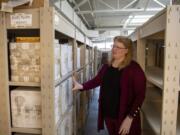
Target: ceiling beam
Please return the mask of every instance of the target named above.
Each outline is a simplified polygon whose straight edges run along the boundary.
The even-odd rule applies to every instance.
[[[120,5],[120,0],[117,0],[117,9],[121,8],[119,7]]]
[[[96,30],[135,30],[137,26],[138,26],[140,25],[135,25],[133,26],[129,25],[129,27],[123,28],[122,29],[122,25],[120,26],[110,26],[106,27],[108,26],[104,27],[97,27],[93,29]]]
[[[150,1],[151,0],[147,0],[145,4],[144,9],[145,11],[148,7],[148,5]]]
[[[81,2],[77,4],[75,1],[74,1],[76,4],[74,8],[75,9],[77,9],[81,6],[85,4],[88,0],[82,0]]]
[[[85,15],[81,14],[80,15],[88,27],[90,28],[90,26],[88,22],[84,16]],[[75,6],[77,6],[78,11],[80,11],[79,6],[78,8],[77,4],[75,0],[71,0],[74,2]]]
[[[111,9],[116,9],[110,5],[102,0],[97,0],[100,2],[105,5]]]
[[[88,0],[88,3],[91,11],[93,12],[91,14],[94,18],[93,7],[90,2],[90,0]]]
[[[122,8],[125,9],[126,9],[138,1],[139,0],[134,0],[128,4],[124,7]]]
[[[164,9],[166,6],[158,0],[152,0],[155,2],[159,5],[163,7]]]
[[[134,19],[135,15],[130,15],[126,21],[123,26],[123,28],[125,28],[130,24],[133,19]],[[129,17],[132,16],[131,18]]]
[[[145,12],[143,7],[142,9],[123,9],[109,10],[94,10],[93,13],[111,13],[126,12],[136,12],[149,13],[153,13],[151,12],[157,13],[159,11],[163,9],[164,8],[147,8]],[[91,10],[88,10],[84,11],[76,11],[77,14],[90,14],[93,12]]]

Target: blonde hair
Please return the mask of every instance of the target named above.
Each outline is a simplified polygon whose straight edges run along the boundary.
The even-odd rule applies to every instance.
[[[113,41],[115,42],[116,41],[121,43],[125,46],[124,47],[128,49],[128,53],[126,55],[124,60],[120,63],[119,64],[118,69],[119,67],[119,70],[129,65],[132,59],[132,40],[126,37],[122,36],[118,36],[114,37]],[[115,60],[111,57],[111,60],[109,62],[109,66],[112,65],[113,61]]]

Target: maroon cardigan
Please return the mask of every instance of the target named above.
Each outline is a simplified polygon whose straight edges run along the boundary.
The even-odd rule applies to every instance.
[[[131,115],[134,118],[132,123],[129,135],[140,135],[141,133],[141,125],[140,114],[139,112],[145,97],[146,83],[146,78],[144,73],[140,66],[135,61],[131,61],[131,62],[128,66],[124,68],[120,81],[121,92],[120,103],[120,107],[118,118],[119,123],[119,127],[124,119],[127,115]],[[108,67],[108,65],[106,64],[102,66],[97,75],[91,80],[87,81],[88,82],[83,83],[83,89],[80,91],[84,91],[95,88],[95,87],[100,86],[99,102],[98,123],[98,131],[101,131],[99,130],[104,129],[104,119],[102,113],[102,106],[101,104],[102,100],[102,95],[103,91],[102,86],[102,78]]]

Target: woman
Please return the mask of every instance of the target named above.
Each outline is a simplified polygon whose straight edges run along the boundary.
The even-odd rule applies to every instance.
[[[146,79],[143,71],[139,65],[134,61],[132,59],[132,41],[126,37],[118,36],[114,38],[114,42],[112,50],[112,59],[109,64],[104,64],[98,73],[95,78],[82,84],[82,85],[76,81],[74,77],[73,78],[74,86],[73,91],[79,90],[83,91],[95,88],[95,87],[100,86],[99,104],[98,123],[98,131],[104,128],[104,120],[107,127],[108,131],[110,135],[141,135],[141,130],[140,109],[145,97]]]

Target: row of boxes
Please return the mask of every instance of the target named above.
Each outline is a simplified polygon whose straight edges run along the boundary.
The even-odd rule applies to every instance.
[[[41,95],[40,88],[32,87],[19,87],[11,91],[11,101],[12,121],[12,125],[13,127],[32,128],[42,128],[42,122],[41,99]],[[64,82],[59,86],[55,88],[54,94],[55,122],[56,124],[71,106],[72,107],[73,98],[72,93],[72,79],[70,78]]]
[[[79,69],[81,66],[81,60],[80,62],[81,58],[81,54],[80,56],[81,52],[81,50],[78,46],[77,51],[77,68]]]
[[[60,71],[61,67],[61,52],[60,54],[61,50],[60,45],[58,40],[54,40],[54,61],[55,59],[54,64],[55,62],[54,69],[54,78],[55,80],[59,80],[61,77],[61,69]]]
[[[9,46],[10,50],[10,61],[11,81],[16,82],[40,82],[40,43],[38,42],[31,43],[26,42],[22,43],[23,42],[18,43],[14,42],[9,44],[11,45]],[[62,79],[60,78],[73,70],[73,58],[72,51],[73,53],[72,46],[71,46],[67,44],[59,44],[58,40],[55,40],[54,43],[54,59],[55,63],[54,68],[54,79],[57,80]]]
[[[57,126],[57,134],[60,135],[72,135],[73,133],[73,110],[72,107],[66,115],[62,122],[61,121],[60,125]]]
[[[62,116],[65,115],[66,111],[71,107],[72,107],[73,98],[72,91],[72,79],[70,78],[64,82],[59,86],[58,85],[55,89],[54,95],[55,99],[54,97],[55,113],[55,122],[57,125],[58,121],[60,121]]]

